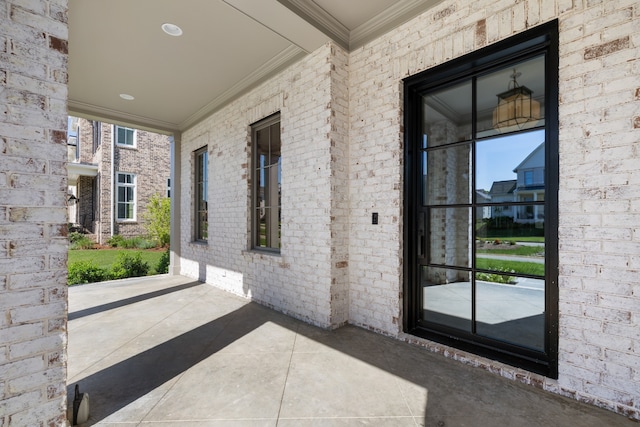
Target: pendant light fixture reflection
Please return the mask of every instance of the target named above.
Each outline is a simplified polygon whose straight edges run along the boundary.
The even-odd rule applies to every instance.
[[[507,132],[532,127],[540,120],[540,103],[532,98],[532,91],[525,86],[520,86],[516,79],[522,75],[514,69],[508,86],[508,90],[497,95],[498,99],[498,104],[493,113],[493,127],[500,132]]]

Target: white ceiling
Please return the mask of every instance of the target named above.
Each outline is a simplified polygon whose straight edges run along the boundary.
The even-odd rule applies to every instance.
[[[167,133],[184,130],[270,76],[331,40],[350,51],[433,6],[443,0],[99,0],[69,0],[69,114],[114,122]],[[167,22],[178,24],[184,32],[181,37],[172,37],[161,31],[161,25]],[[122,93],[136,97],[131,102],[119,97]]]

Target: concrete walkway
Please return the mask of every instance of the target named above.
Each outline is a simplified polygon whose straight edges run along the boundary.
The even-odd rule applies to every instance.
[[[151,278],[135,279],[72,287],[69,291],[68,393],[71,401],[74,384],[90,395],[91,418],[86,425],[159,427],[164,426],[200,427],[211,426],[340,426],[364,425],[379,426],[582,426],[639,426],[624,417],[510,381],[412,346],[351,326],[331,332],[319,329],[204,284],[181,277],[156,276]]]

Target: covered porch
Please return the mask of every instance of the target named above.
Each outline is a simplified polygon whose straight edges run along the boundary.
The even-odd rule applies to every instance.
[[[330,426],[365,425],[388,426],[494,426],[499,425],[538,426],[631,426],[637,424],[623,416],[512,381],[483,370],[452,362],[438,354],[352,326],[330,331],[317,328],[187,277],[162,275],[73,287],[69,288],[68,404],[72,404],[74,384],[90,394],[91,417],[87,425],[114,426],[290,426],[307,425]]]

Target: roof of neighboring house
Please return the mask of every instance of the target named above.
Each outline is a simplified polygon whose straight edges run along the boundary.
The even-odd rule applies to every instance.
[[[542,150],[543,154],[543,159],[544,157],[544,147],[545,145],[544,140],[540,145],[533,150],[520,164],[513,169],[514,170],[512,171],[517,173],[518,170],[522,168],[532,159]]]
[[[491,200],[491,196],[487,190],[481,189],[477,189],[476,192],[477,197],[484,199],[485,201],[489,201]]]
[[[517,181],[515,180],[508,180],[504,181],[494,181],[489,192],[492,197],[497,195],[501,195],[513,193],[516,187]]]

